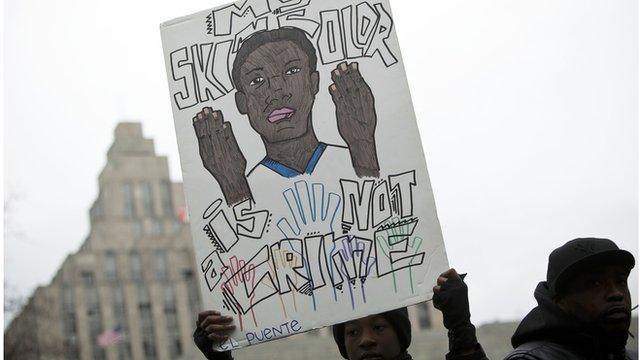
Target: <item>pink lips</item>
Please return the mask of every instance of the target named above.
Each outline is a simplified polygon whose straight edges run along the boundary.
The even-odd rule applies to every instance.
[[[290,108],[284,107],[283,108],[274,110],[270,113],[268,117],[268,121],[271,123],[276,123],[283,120],[291,118],[295,112],[295,110]]]

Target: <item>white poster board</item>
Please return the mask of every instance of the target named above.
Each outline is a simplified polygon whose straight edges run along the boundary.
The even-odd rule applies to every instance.
[[[245,0],[162,23],[161,32],[188,207],[204,306],[234,317],[237,328],[228,341],[218,346],[222,351],[246,346],[431,299],[435,279],[448,265],[421,143],[388,1],[298,0]]]

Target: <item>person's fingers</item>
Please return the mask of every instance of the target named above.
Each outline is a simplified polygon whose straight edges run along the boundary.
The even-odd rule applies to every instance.
[[[208,160],[212,159],[215,153],[214,151],[212,139],[210,135],[204,132],[203,131],[199,137],[198,135],[198,145],[201,157],[206,168]],[[201,123],[203,121],[197,121]]]
[[[436,283],[440,286],[443,286],[447,280],[453,279],[457,279],[462,280],[462,278],[457,272],[454,268],[452,268],[448,270],[440,274],[440,275],[437,279]]]
[[[218,110],[214,111],[209,107],[205,107],[202,112],[203,116],[203,121],[205,125],[207,133],[213,135],[217,133],[222,127],[222,123],[223,119],[222,113]]]
[[[339,63],[336,67],[332,73],[332,78],[334,81],[341,76],[348,70],[348,66],[346,61],[342,61],[344,62]]]
[[[208,316],[201,324],[201,328],[205,328],[210,325],[215,324],[229,324],[233,322],[233,318],[229,316],[219,316],[211,315],[213,316]]]
[[[216,310],[206,310],[199,313],[197,318],[197,322],[198,326],[206,317],[213,315],[215,315],[219,316],[220,314],[220,312]]]
[[[213,341],[225,341],[229,338],[228,337],[227,335],[221,335],[213,333],[207,335],[208,338]]]
[[[214,324],[207,326],[204,330],[208,333],[214,333],[219,335],[223,335],[229,333],[235,329],[235,325],[227,325]]]
[[[460,276],[454,268],[451,268],[446,271],[440,274],[440,277],[442,277],[446,279],[449,279],[460,278]]]
[[[372,94],[370,89],[359,70],[359,66],[357,62],[354,62],[348,65],[348,69],[346,77],[349,79],[350,85],[352,89],[351,93],[363,104],[367,104],[372,101]]]
[[[359,77],[359,72],[358,67],[353,65],[355,63],[350,63],[346,65],[342,72],[345,78],[351,81],[353,81],[358,75]]]
[[[455,270],[456,269],[451,268],[447,270],[440,275],[441,276],[448,278],[450,278],[453,274],[457,274]]]
[[[198,138],[200,138],[205,135],[206,128],[203,119],[202,114],[203,113],[199,112],[193,118],[193,123],[194,129]]]
[[[209,110],[207,111],[211,112],[211,116],[213,120],[214,127],[219,130],[223,125],[224,121],[224,117],[221,111],[219,110],[214,111],[210,108],[208,108]]]
[[[446,271],[446,272],[449,278],[452,278],[459,277],[458,273],[457,272],[454,268],[452,268]]]
[[[331,73],[331,80],[335,82],[337,78],[338,79],[341,74],[340,70],[336,68]]]
[[[329,87],[329,92],[331,96],[334,103],[335,104],[337,105],[340,100],[342,99],[342,95],[339,91],[335,83],[332,83]]]
[[[331,74],[332,79],[334,84],[339,92],[344,96],[348,91],[348,85],[350,81],[347,76],[348,66],[346,62],[341,62]]]
[[[359,86],[356,82],[351,72],[352,71],[348,71],[343,75],[342,82],[342,89],[340,89],[345,95],[349,95],[351,102],[356,102],[361,101],[360,96],[360,90]]]
[[[346,77],[349,78],[352,83],[352,86],[360,86],[364,81],[364,80],[359,70],[357,61],[352,63],[348,65],[348,70],[346,73]]]
[[[211,316],[207,316],[201,323],[200,326],[202,329],[206,329],[209,325],[216,324],[228,324],[232,322],[233,318],[229,316],[209,315]]]

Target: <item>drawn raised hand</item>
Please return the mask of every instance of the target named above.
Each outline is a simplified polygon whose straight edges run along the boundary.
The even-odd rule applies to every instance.
[[[359,71],[357,62],[349,63],[341,62],[332,73],[333,84],[330,85],[329,90],[336,108],[336,114],[338,130],[341,136],[349,147],[352,161],[356,174],[360,177],[366,176],[379,177],[379,167],[376,150],[375,139],[375,130],[377,122],[375,107],[375,100],[371,90]]]
[[[228,205],[236,204],[251,197],[251,192],[245,175],[246,161],[238,145],[229,122],[225,122],[221,111],[214,111],[209,107],[205,107],[202,111],[197,113],[193,120],[193,125],[198,141],[200,156],[204,166],[213,176],[220,186]]]
[[[412,293],[414,293],[414,286],[413,275],[411,267],[420,265],[424,262],[425,252],[421,252],[423,240],[421,237],[413,235],[418,219],[399,220],[398,218],[392,218],[383,225],[378,228],[375,233],[377,265],[378,276],[383,276],[388,274],[392,274],[394,286],[394,291],[398,292],[398,285],[396,277],[396,273],[403,269],[408,269],[409,285]]]
[[[325,188],[323,184],[319,183],[314,183],[310,185],[305,180],[301,180],[296,182],[294,187],[287,189],[283,192],[284,199],[290,211],[289,216],[280,218],[277,222],[277,227],[285,238],[300,238],[305,236],[310,233],[317,233],[323,235],[327,233],[334,232],[334,221],[338,215],[340,207],[341,198],[338,194],[331,192],[325,192]]]

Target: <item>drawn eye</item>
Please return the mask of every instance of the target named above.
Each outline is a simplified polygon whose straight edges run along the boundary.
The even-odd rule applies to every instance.
[[[255,78],[250,82],[250,86],[254,86],[262,84],[264,82],[264,78],[260,76],[259,76]]]
[[[288,69],[285,74],[290,75],[292,75],[300,72],[302,70],[298,67],[292,67]]]

